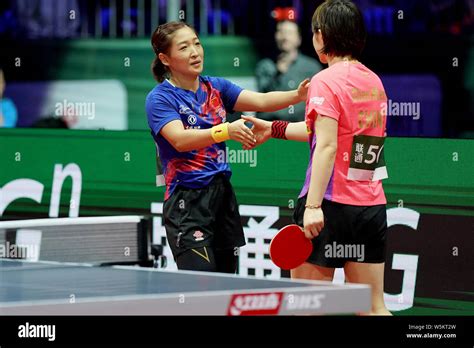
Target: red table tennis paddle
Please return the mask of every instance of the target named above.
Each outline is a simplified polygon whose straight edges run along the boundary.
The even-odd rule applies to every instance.
[[[275,265],[285,270],[290,270],[299,266],[305,262],[310,255],[313,249],[312,241],[305,237],[303,230],[298,225],[292,224],[284,227],[275,235],[270,244],[270,256]]]

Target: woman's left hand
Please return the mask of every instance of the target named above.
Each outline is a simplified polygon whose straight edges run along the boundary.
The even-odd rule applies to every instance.
[[[299,97],[301,101],[306,101],[307,96],[310,84],[310,80],[308,79],[304,79],[299,85],[297,90],[298,94]]]
[[[303,221],[304,227],[304,231],[306,238],[311,239],[318,236],[320,232],[324,226],[324,215],[322,209],[318,208],[319,209],[305,209]]]

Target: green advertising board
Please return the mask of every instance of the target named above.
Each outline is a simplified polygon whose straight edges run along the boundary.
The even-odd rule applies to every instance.
[[[24,198],[14,201],[4,210],[3,217],[30,214],[48,216],[55,170],[55,166],[74,164],[79,168],[81,177],[81,190],[79,215],[94,215],[147,213],[152,202],[163,201],[163,187],[155,187],[156,163],[155,146],[149,133],[145,131],[129,131],[125,132],[33,129],[1,129],[0,134],[0,157],[2,164],[0,175],[0,187],[20,178],[35,180],[45,186],[40,203]],[[427,139],[407,138],[387,138],[385,152],[389,178],[383,182],[389,206],[412,206],[424,212],[474,216],[474,166],[473,162],[474,144],[472,140]],[[241,204],[277,205],[289,212],[303,184],[309,155],[308,144],[285,141],[271,140],[249,154],[245,154],[237,143],[228,142],[229,152],[228,159],[233,170],[232,181]],[[62,188],[60,216],[68,216],[71,192],[72,180],[66,179]]]
[[[429,314],[472,315],[474,311],[471,300],[473,289],[468,280],[472,264],[468,261],[472,253],[472,228],[474,217],[474,168],[472,158],[474,151],[474,140],[398,138],[387,138],[385,144],[385,157],[389,178],[383,181],[388,201],[387,212],[389,224],[385,285],[390,306],[400,314]],[[129,131],[123,132],[39,129],[0,129],[0,212],[2,220],[76,216],[139,215],[153,218],[153,233],[158,241],[165,240],[160,213],[156,208],[163,200],[164,188],[156,186],[156,151],[151,135],[146,131]],[[233,170],[232,182],[239,202],[245,230],[248,238],[264,231],[269,234],[290,222],[294,205],[304,180],[309,153],[307,144],[278,140],[271,140],[251,152],[243,152],[238,143],[228,142],[228,159]],[[256,269],[264,266],[265,261],[254,260]]]

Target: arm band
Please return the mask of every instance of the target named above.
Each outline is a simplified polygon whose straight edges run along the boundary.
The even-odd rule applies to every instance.
[[[229,123],[227,122],[218,125],[211,128],[211,135],[216,144],[227,140],[230,139],[228,129]]]
[[[287,140],[285,133],[288,126],[289,122],[285,121],[273,121],[272,124],[272,129],[271,134],[272,138],[276,138],[283,139]]]

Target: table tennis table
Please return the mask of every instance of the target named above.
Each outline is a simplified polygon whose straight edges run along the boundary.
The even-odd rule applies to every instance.
[[[370,310],[371,294],[369,285],[353,284],[335,284],[331,282],[315,281],[274,280],[223,274],[185,271],[169,271],[160,269],[125,266],[97,267],[93,265],[51,262],[36,262],[2,259],[0,263],[0,315],[179,315],[288,315],[311,314],[343,314]]]

